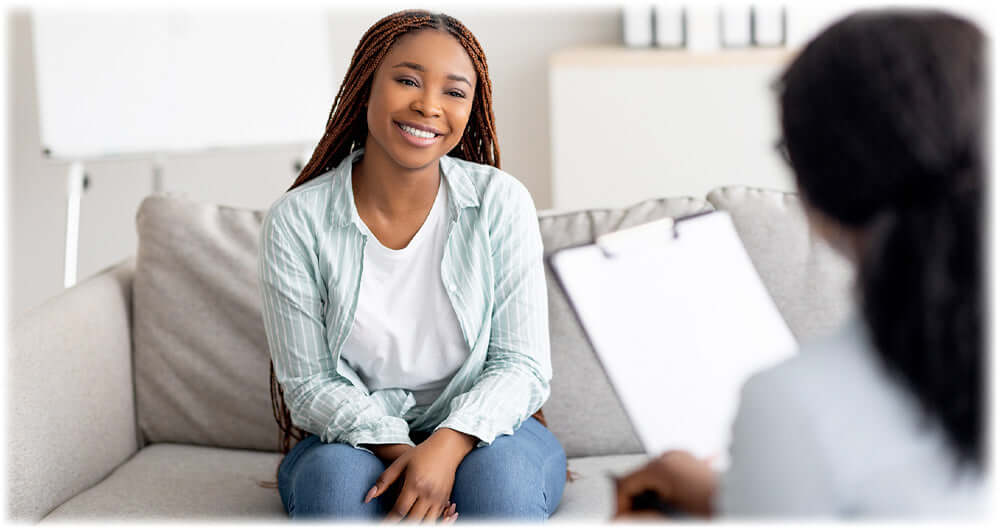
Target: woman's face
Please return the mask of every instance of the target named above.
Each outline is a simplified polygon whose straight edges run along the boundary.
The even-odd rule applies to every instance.
[[[460,43],[448,33],[434,30],[422,30],[400,37],[385,56],[375,73],[367,106],[368,148],[380,148],[393,162],[406,169],[420,169],[436,163],[460,142],[470,116],[477,79],[473,63]]]

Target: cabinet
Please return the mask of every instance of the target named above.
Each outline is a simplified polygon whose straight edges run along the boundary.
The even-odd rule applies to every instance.
[[[740,184],[785,190],[794,189],[791,173],[774,147],[779,135],[776,95],[772,85],[794,53],[785,49],[727,50],[699,53],[684,51],[612,47],[568,48],[550,57],[550,102],[553,208],[559,210],[626,206],[655,196],[704,196],[714,186]]]

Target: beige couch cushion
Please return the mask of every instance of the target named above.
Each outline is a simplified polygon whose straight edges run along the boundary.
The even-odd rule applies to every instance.
[[[57,508],[43,521],[102,520],[214,520],[253,519],[279,521],[287,518],[277,490],[260,486],[257,482],[274,480],[274,471],[280,459],[276,453],[224,449],[167,444],[158,444],[147,447],[101,482]],[[608,520],[613,511],[613,487],[607,473],[621,474],[640,466],[645,459],[641,454],[573,459],[569,463],[579,474],[578,480],[566,484],[560,504],[553,516],[553,520],[581,519],[595,521]]]
[[[44,520],[131,519],[193,520],[226,518],[285,519],[286,515],[277,489],[259,486],[260,481],[273,481],[280,457],[277,453],[165,444],[147,446],[100,483],[57,508]]]
[[[269,357],[261,313],[256,268],[261,213],[161,195],[146,198],[136,214],[139,243],[134,284],[133,334],[138,424],[147,441],[180,443],[277,451],[278,431],[271,413],[269,386]]]

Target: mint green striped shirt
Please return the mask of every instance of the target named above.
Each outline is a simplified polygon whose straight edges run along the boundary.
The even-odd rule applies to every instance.
[[[351,153],[338,167],[281,196],[265,215],[261,232],[259,270],[264,322],[273,365],[294,425],[327,441],[353,445],[399,443],[412,445],[409,430],[428,431],[446,427],[478,437],[480,447],[491,443],[498,435],[511,434],[548,399],[551,368],[542,242],[534,204],[526,188],[510,175],[495,168],[445,156],[439,161],[451,201],[449,230],[440,275],[471,353],[435,401],[419,408],[406,387],[370,391],[339,353],[354,322],[367,238],[358,224],[351,182],[352,166],[364,150]]]

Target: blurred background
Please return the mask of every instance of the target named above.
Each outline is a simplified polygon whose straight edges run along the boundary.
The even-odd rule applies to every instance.
[[[8,10],[8,197],[8,315],[11,320],[78,281],[136,253],[135,213],[143,197],[159,191],[229,206],[265,210],[286,190],[323,132],[330,107],[357,42],[372,22],[404,6],[353,2],[343,6],[164,8],[135,10],[120,8],[24,8]],[[540,210],[618,207],[660,196],[701,196],[717,185],[742,184],[792,191],[793,183],[773,145],[778,136],[772,82],[797,49],[828,23],[863,4],[859,2],[712,3],[592,3],[521,5],[412,4],[457,17],[478,37],[486,52],[494,89],[494,103],[503,167],[527,186]],[[974,3],[947,9],[969,16],[987,28],[986,8]]]

